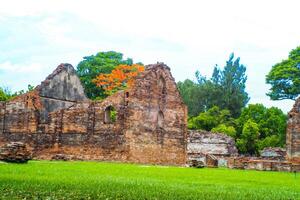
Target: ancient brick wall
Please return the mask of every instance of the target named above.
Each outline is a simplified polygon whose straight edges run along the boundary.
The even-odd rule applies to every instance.
[[[217,156],[229,156],[234,155],[238,153],[237,148],[236,149],[234,138],[231,137],[224,134],[218,133],[213,133],[206,131],[193,130],[189,130],[188,139],[188,152],[192,154],[194,153],[198,153],[211,154]]]
[[[159,62],[158,64],[146,66],[146,71],[137,78],[136,85],[133,89],[126,91],[126,97],[125,102],[127,107],[125,129],[126,140],[130,147],[129,152],[130,159],[135,162],[146,162],[166,164],[170,164],[174,163],[179,164],[184,164],[186,161],[187,109],[183,102],[177,89],[175,81],[171,74],[169,67]]]
[[[287,157],[290,161],[295,162],[299,162],[300,164],[300,98],[298,98],[294,105],[294,106],[288,115],[288,122],[286,138]]]
[[[196,160],[204,162],[202,163],[207,163],[207,155],[212,155],[216,157],[219,162],[218,164],[221,166],[226,166],[227,164],[227,157],[233,156],[238,154],[237,147],[236,149],[234,138],[231,137],[224,134],[218,133],[212,133],[207,131],[195,130],[189,130],[188,132],[187,149],[188,159],[189,161]]]
[[[238,169],[256,170],[263,171],[282,171],[295,172],[299,172],[300,170],[300,164],[282,160],[267,160],[259,158],[251,157],[231,157],[229,158],[228,159],[228,165],[227,165],[229,168]]]
[[[185,164],[186,134],[186,107],[182,102],[168,67],[162,64],[147,66],[146,70],[137,78],[135,87],[127,91],[121,91],[101,101],[91,101],[85,97],[82,87],[73,67],[68,64],[62,64],[33,91],[17,97],[9,102],[0,102],[0,145],[12,141],[24,141],[34,153],[35,158],[49,159],[58,154],[64,154],[69,155],[76,159],[111,160],[146,163],[175,164]],[[117,111],[115,123],[107,118],[112,107]]]

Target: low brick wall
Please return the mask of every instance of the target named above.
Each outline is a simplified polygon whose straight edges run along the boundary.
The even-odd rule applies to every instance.
[[[299,172],[300,170],[300,164],[296,164],[288,161],[283,161],[277,160],[279,161],[273,160],[260,160],[252,158],[246,157],[236,157],[234,158],[229,158],[228,161],[228,167],[234,169],[245,169],[250,170],[269,171],[283,171],[292,172],[296,171]]]
[[[227,161],[228,157],[232,156],[237,155],[238,152],[233,138],[224,134],[218,133],[212,133],[207,131],[197,130],[189,130],[188,133],[187,151],[188,155],[188,161],[196,160],[201,161],[207,166],[227,166]]]

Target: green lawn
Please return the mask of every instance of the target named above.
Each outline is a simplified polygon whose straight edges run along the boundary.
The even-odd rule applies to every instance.
[[[295,177],[294,173],[272,172],[265,172],[223,169],[224,168],[214,169],[206,168],[202,169],[156,166],[95,162],[62,162],[40,161],[32,161],[27,164],[12,164],[0,163],[0,199],[165,199],[269,199],[300,199],[300,173]]]

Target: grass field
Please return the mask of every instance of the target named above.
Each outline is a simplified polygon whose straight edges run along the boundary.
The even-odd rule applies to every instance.
[[[32,161],[27,164],[12,164],[0,163],[0,199],[165,199],[269,199],[300,199],[300,174],[295,176],[293,173],[273,172],[265,172],[222,169],[207,169],[209,168],[199,169],[174,167],[150,166],[126,164],[95,162],[62,162],[40,161]]]

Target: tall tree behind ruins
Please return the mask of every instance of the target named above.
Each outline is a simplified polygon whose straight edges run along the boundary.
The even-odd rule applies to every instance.
[[[82,83],[85,90],[86,95],[91,99],[102,99],[108,96],[106,94],[104,89],[100,87],[97,87],[93,80],[94,79],[100,74],[110,74],[115,67],[121,64],[127,65],[131,65],[133,64],[133,60],[131,58],[123,59],[123,54],[118,52],[113,51],[109,51],[107,52],[99,52],[95,55],[87,56],[83,57],[83,60],[78,64],[77,69],[77,73]]]

